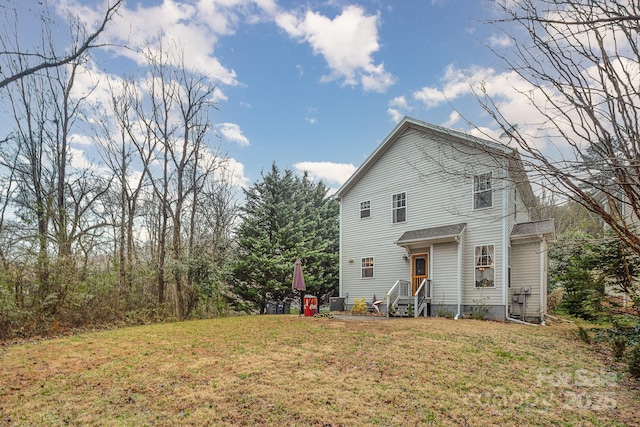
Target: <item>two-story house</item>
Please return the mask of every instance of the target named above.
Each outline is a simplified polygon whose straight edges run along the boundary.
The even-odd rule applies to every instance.
[[[547,242],[555,237],[553,220],[531,221],[530,212],[536,201],[518,153],[510,148],[455,131],[405,117],[336,193],[340,206],[340,295],[349,307],[356,298],[384,300],[380,308],[389,314],[412,315],[450,315],[458,318],[473,312],[485,312],[488,317],[504,320],[508,318],[530,321],[543,321],[546,308]]]

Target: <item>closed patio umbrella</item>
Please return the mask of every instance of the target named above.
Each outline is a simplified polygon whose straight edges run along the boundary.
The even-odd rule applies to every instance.
[[[306,289],[306,286],[304,280],[302,269],[302,264],[299,258],[295,261],[294,268],[294,272],[292,286],[293,290],[298,290],[300,293],[300,314],[302,313],[303,305],[303,293]]]

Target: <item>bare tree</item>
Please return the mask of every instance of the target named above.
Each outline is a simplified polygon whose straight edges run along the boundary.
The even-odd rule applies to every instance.
[[[503,130],[502,138],[493,138],[497,142],[518,148],[529,172],[539,185],[581,205],[598,216],[635,252],[640,254],[640,237],[635,226],[640,216],[640,98],[638,91],[640,84],[640,6],[638,2],[623,0],[601,2],[590,0],[516,0],[507,2],[495,0],[494,4],[504,18],[492,22],[503,31],[515,48],[507,53],[495,52],[504,62],[508,70],[519,79],[519,92],[536,111],[528,123],[515,121],[508,110],[486,85],[481,85],[476,94],[485,109]]]
[[[147,169],[144,165],[149,164],[155,155],[154,150],[146,148],[149,141],[147,130],[138,118],[137,109],[141,102],[141,95],[133,78],[128,78],[109,84],[111,96],[109,104],[110,114],[97,122],[96,134],[98,141],[98,149],[105,164],[112,173],[116,184],[112,189],[115,193],[109,203],[113,217],[112,224],[115,229],[115,256],[118,261],[118,268],[120,295],[128,296],[132,286],[132,273],[134,265],[136,231],[133,227],[138,214],[139,201],[144,195],[143,191],[147,176]]]
[[[151,234],[153,246],[152,250],[157,277],[158,303],[164,303],[167,283],[172,283],[176,315],[181,318],[187,315],[191,306],[187,301],[193,301],[193,286],[186,271],[189,257],[195,245],[195,227],[201,195],[208,179],[212,179],[218,163],[206,158],[218,158],[218,153],[207,144],[212,133],[209,114],[215,108],[214,95],[215,86],[204,77],[187,70],[180,55],[172,58],[173,49],[163,49],[162,44],[158,50],[147,50],[146,54],[149,66],[149,76],[146,81],[144,101],[137,105],[137,114],[145,129],[146,141],[136,144],[143,162],[143,166],[153,188],[156,211],[152,217],[155,222],[154,229]]]

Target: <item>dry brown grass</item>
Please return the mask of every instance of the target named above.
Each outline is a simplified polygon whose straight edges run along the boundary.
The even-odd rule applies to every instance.
[[[640,425],[639,398],[631,381],[610,371],[588,346],[576,339],[574,324],[538,327],[467,320],[424,319],[362,320],[303,318],[295,316],[254,316],[138,327],[10,346],[0,350],[0,425],[253,425],[315,426],[498,425]]]

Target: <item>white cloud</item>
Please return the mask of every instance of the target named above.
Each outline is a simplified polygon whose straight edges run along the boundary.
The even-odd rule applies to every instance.
[[[229,141],[234,142],[241,146],[248,146],[250,143],[249,139],[244,135],[241,130],[239,125],[232,123],[221,123],[216,125],[217,129],[225,139]]]
[[[391,116],[391,120],[395,123],[399,123],[405,115],[405,114],[400,111],[400,110],[392,108],[387,109],[387,113]]]
[[[276,0],[199,0],[194,2],[179,0],[163,0],[158,4],[146,6],[141,3],[125,3],[107,26],[101,37],[101,42],[108,44],[115,53],[129,58],[138,64],[143,65],[147,62],[141,53],[147,48],[156,49],[160,46],[161,35],[164,49],[173,48],[175,55],[167,60],[183,61],[186,68],[209,76],[212,80],[227,85],[238,85],[235,71],[224,66],[215,56],[215,47],[220,37],[233,34],[242,21],[252,23],[272,19],[277,10]],[[84,4],[78,0],[60,0],[58,6],[59,12],[69,10],[78,15],[88,27],[94,28],[104,12],[103,2],[99,2],[100,6]],[[126,50],[116,46],[127,46]]]
[[[296,14],[292,12],[283,12],[276,16],[276,23],[293,38],[299,41],[308,43],[312,48],[314,55],[321,55],[325,60],[331,71],[329,75],[323,76],[322,81],[330,81],[342,79],[345,85],[353,85],[361,84],[365,91],[372,91],[383,92],[395,82],[395,77],[386,71],[383,64],[375,64],[372,55],[380,49],[378,41],[378,15],[366,15],[364,10],[358,6],[352,5],[344,8],[341,14],[332,19],[310,10],[303,14]]]
[[[504,35],[491,35],[488,40],[489,47],[490,46],[496,48],[504,48],[508,47],[512,45],[512,41],[508,36]]]
[[[389,102],[389,106],[391,107],[395,107],[404,109],[408,109],[409,107],[408,103],[405,97],[403,96],[399,96],[394,98]]]
[[[413,98],[423,104],[426,109],[434,108],[460,97],[471,93],[471,88],[470,83],[481,81],[493,74],[494,70],[490,68],[475,67],[465,70],[460,69],[450,64],[445,70],[444,74],[441,78],[441,83],[440,87],[425,87],[413,94]]]
[[[454,127],[461,117],[459,113],[456,111],[454,111],[450,113],[450,114],[447,121],[442,126],[450,128]]]
[[[232,186],[242,188],[248,188],[250,184],[249,178],[244,175],[244,165],[240,162],[233,158],[227,158],[222,161],[222,163],[230,177]]]
[[[398,123],[404,116],[408,115],[408,113],[414,109],[409,104],[407,100],[404,96],[398,96],[389,101],[389,107],[387,111],[391,118],[393,122]]]
[[[341,185],[355,172],[356,168],[353,164],[347,164],[328,162],[313,162],[308,161],[304,162],[300,162],[293,165],[294,167],[299,173],[308,172],[310,178],[317,180],[321,180],[326,183],[332,183]]]
[[[202,158],[201,166],[206,169],[215,171],[214,174],[217,179],[228,182],[232,186],[238,188],[247,188],[249,185],[249,180],[244,174],[244,165],[232,157],[221,157],[219,152],[216,151],[209,148],[203,147],[201,152]]]

